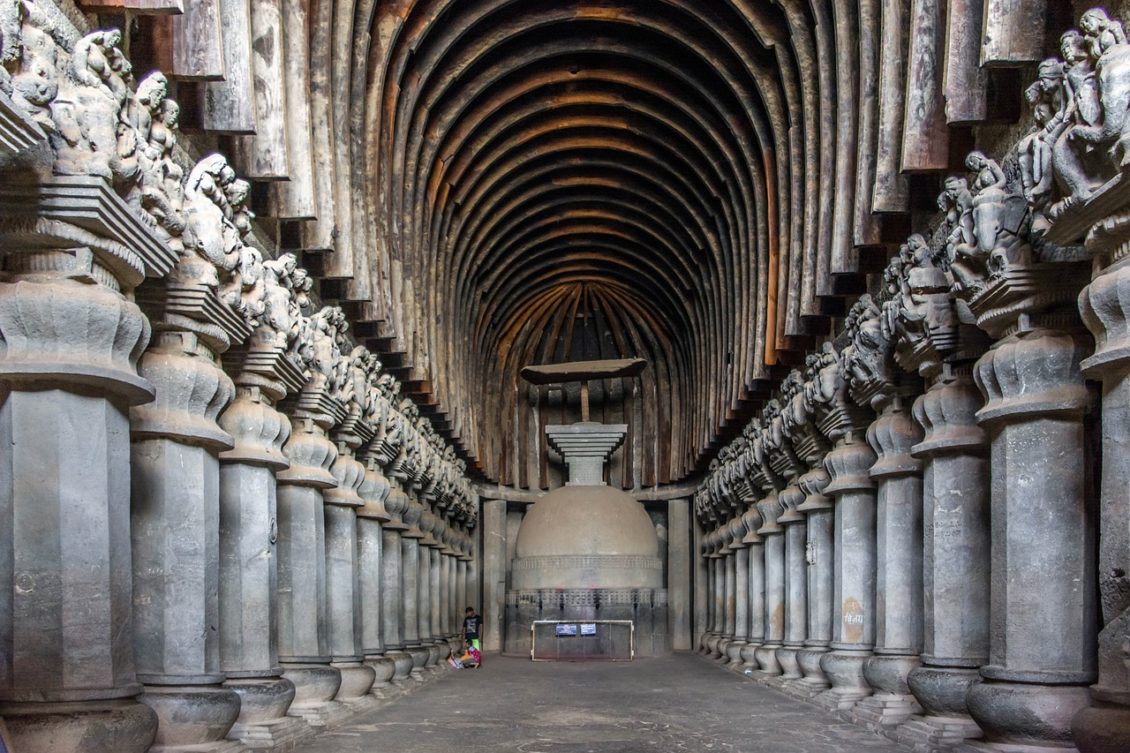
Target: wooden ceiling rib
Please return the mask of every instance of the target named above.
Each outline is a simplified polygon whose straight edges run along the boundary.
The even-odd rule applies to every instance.
[[[325,276],[350,279],[348,298],[372,301],[359,310],[379,322],[383,348],[402,353],[407,382],[427,386],[426,405],[445,415],[448,432],[485,477],[506,484],[545,484],[545,473],[520,455],[545,444],[530,434],[559,395],[519,385],[518,372],[526,364],[570,360],[589,350],[609,358],[643,357],[652,364],[637,380],[604,380],[624,404],[610,408],[638,418],[622,483],[648,485],[678,480],[700,469],[740,411],[748,411],[770,378],[776,351],[805,345],[805,319],[821,313],[820,296],[832,294],[830,272],[853,272],[854,248],[832,240],[853,218],[854,162],[841,146],[856,133],[855,91],[859,62],[843,63],[835,51],[855,34],[855,5],[845,0],[572,0],[335,0],[331,43],[351,63],[312,83],[330,87],[329,101],[348,115],[334,115],[332,138],[347,141],[363,169],[338,169],[332,194],[364,196],[348,213],[337,207],[334,249],[324,260]],[[311,16],[325,19],[328,0],[314,1]]]

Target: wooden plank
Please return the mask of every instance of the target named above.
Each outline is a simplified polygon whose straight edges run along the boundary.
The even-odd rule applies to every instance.
[[[223,18],[219,0],[189,0],[183,5],[183,14],[159,18],[157,37],[168,40],[168,47],[171,51],[168,76],[187,80],[214,81],[222,79],[227,73],[222,32]]]
[[[254,100],[255,94],[252,75],[251,31],[250,0],[225,0],[222,6],[223,41],[222,46],[225,74],[222,81],[207,84],[202,90],[202,121],[205,129],[215,132],[233,134],[247,134],[255,132]]]
[[[289,167],[289,181],[271,185],[270,213],[277,219],[306,220],[316,218],[316,205],[314,196],[308,29],[310,0],[282,0],[282,31],[283,35],[287,117],[286,138]]]
[[[979,64],[984,6],[984,0],[948,0],[943,71],[943,89],[947,122],[951,124],[974,123],[984,121],[987,116],[987,96],[988,74]]]
[[[906,82],[906,60],[909,30],[910,0],[882,0],[879,106],[879,121],[876,148],[876,172],[872,193],[872,211],[880,213],[902,213],[908,210],[908,186],[906,177],[900,173]]]
[[[882,70],[882,36],[880,0],[860,0],[860,13],[858,31],[860,39],[858,141],[856,195],[853,226],[854,230],[853,240],[856,246],[874,246],[880,243],[880,225],[871,202],[877,168],[877,145],[879,122],[880,81]],[[783,350],[787,346],[783,343],[779,347]]]
[[[939,171],[948,168],[948,149],[949,137],[941,86],[941,71],[944,25],[943,0],[913,0],[910,25],[909,66],[906,84],[905,111],[901,166],[903,171]]]
[[[287,89],[284,65],[285,51],[282,33],[282,0],[251,0],[251,32],[255,133],[235,140],[233,151],[237,168],[245,177],[261,181],[275,181],[289,179],[289,168],[287,145],[287,121],[290,115],[287,106]]]
[[[629,358],[571,362],[552,364],[527,366],[521,369],[521,377],[530,383],[539,385],[564,383],[609,378],[632,377],[639,375],[647,365],[647,360],[640,358]]]
[[[1016,66],[1039,61],[1045,57],[1045,26],[1047,19],[1047,0],[984,0],[980,63],[986,65]]]

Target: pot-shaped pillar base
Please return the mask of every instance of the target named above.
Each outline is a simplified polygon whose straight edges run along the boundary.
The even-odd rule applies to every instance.
[[[917,655],[900,655],[878,654],[868,659],[864,667],[864,678],[873,690],[872,694],[858,703],[853,710],[853,717],[856,722],[877,731],[892,729],[905,722],[913,716],[922,712],[907,683],[908,674],[921,663]]]
[[[760,669],[758,670],[759,674],[767,676],[775,676],[780,675],[782,671],[777,655],[780,644],[762,644],[756,651],[756,656]]]
[[[942,747],[955,745],[967,740],[981,739],[983,732],[969,714],[966,699],[970,687],[982,680],[977,669],[957,667],[942,667],[925,665],[911,669],[906,681],[916,700],[923,709],[923,714],[912,718],[898,728],[896,738],[901,742],[912,747],[927,746]]]
[[[396,663],[394,658],[388,655],[371,655],[365,657],[365,663],[374,670],[374,680],[370,691],[374,696],[381,697],[383,692],[390,688],[396,671]]]
[[[219,685],[181,686],[148,685],[139,700],[151,708],[158,716],[158,728],[151,751],[170,753],[177,751],[188,751],[204,753],[227,753],[241,750],[242,746],[226,738],[239,715],[241,703],[238,693]]]
[[[240,714],[227,735],[229,739],[236,740],[253,749],[281,748],[312,736],[313,731],[305,721],[296,717],[286,716],[295,696],[294,684],[282,677],[230,679],[224,685],[240,697]]]
[[[313,727],[324,727],[334,719],[341,716],[342,706],[333,701],[341,685],[341,672],[328,664],[284,664],[284,677],[295,685],[295,698],[288,712],[289,715],[300,717]]]
[[[386,652],[385,656],[392,659],[394,663],[394,674],[391,682],[395,686],[401,686],[409,679],[414,663],[412,657],[408,652],[401,650],[391,650]]]
[[[834,711],[846,711],[851,709],[861,700],[871,694],[872,690],[866,681],[863,672],[865,663],[872,655],[870,651],[837,649],[824,655],[820,662],[821,668],[831,683],[831,687],[816,697],[816,702],[823,708]]]
[[[740,667],[742,663],[741,654],[742,649],[748,644],[742,640],[733,640],[728,644],[726,653],[727,659],[726,666],[729,668],[735,668]]]
[[[756,671],[759,667],[756,657],[756,652],[760,645],[759,643],[754,643],[750,642],[743,645],[740,652],[742,662],[741,669],[744,671]]]
[[[984,741],[970,745],[970,749],[1007,753],[1037,749],[1044,751],[1059,749],[1076,750],[1072,734],[1072,720],[1077,713],[1089,706],[1090,692],[1087,687],[1074,685],[1047,685],[991,681],[986,680],[971,686],[967,700],[972,717],[985,732]]]
[[[374,681],[375,675],[373,668],[359,661],[347,661],[345,662],[334,662],[333,666],[341,672],[341,684],[333,700],[344,703],[359,703],[368,697]]]
[[[799,650],[799,646],[782,646],[777,652],[777,659],[782,671],[780,678],[784,682],[800,680],[803,676],[798,657]]]
[[[157,716],[149,707],[132,699],[67,703],[7,703],[0,705],[0,714],[4,720],[15,751],[31,753],[86,753],[97,750],[115,751],[115,753],[145,753],[153,742],[157,726]]]

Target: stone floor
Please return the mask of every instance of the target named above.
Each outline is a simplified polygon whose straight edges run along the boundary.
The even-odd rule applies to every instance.
[[[513,751],[520,753],[652,753],[730,751],[737,753],[895,753],[906,750],[883,738],[726,671],[693,654],[626,663],[536,663],[515,658],[489,657],[480,670],[451,671],[443,678],[346,726],[323,734],[301,749],[303,753],[467,753]]]

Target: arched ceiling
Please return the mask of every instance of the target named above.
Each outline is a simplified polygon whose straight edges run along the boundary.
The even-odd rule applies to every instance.
[[[668,480],[687,474],[736,406],[765,372],[767,322],[774,317],[769,282],[790,277],[781,266],[794,231],[776,207],[800,176],[789,174],[790,152],[805,154],[804,125],[793,120],[816,102],[815,81],[802,82],[800,66],[815,56],[815,18],[802,2],[787,9],[762,2],[577,2],[428,0],[388,5],[378,10],[379,42],[370,51],[368,151],[377,164],[376,229],[416,293],[409,327],[421,349],[414,351],[414,367],[427,373],[431,393],[473,434],[460,436],[487,476],[511,483],[504,441],[518,391],[517,371],[527,363],[560,360],[578,308],[597,307],[612,337],[611,355],[640,355],[651,361],[650,377],[683,431],[662,474]],[[810,161],[817,158],[816,112],[807,112]]]
[[[295,242],[320,278],[323,297],[346,306],[359,337],[378,349],[427,413],[487,479],[520,486],[545,485],[545,472],[521,448],[541,444],[546,401],[568,399],[524,388],[517,373],[524,364],[581,357],[644,356],[651,364],[637,383],[601,388],[625,402],[608,417],[630,424],[624,486],[674,482],[700,470],[768,393],[783,364],[796,363],[844,306],[841,297],[861,292],[872,248],[884,257],[905,230],[915,196],[931,212],[936,190],[913,191],[914,176],[958,168],[965,124],[986,120],[990,80],[1000,69],[979,68],[980,4],[918,4],[849,0],[310,0],[308,29],[316,220],[304,223]],[[993,18],[1004,30],[1029,8],[997,5]]]

